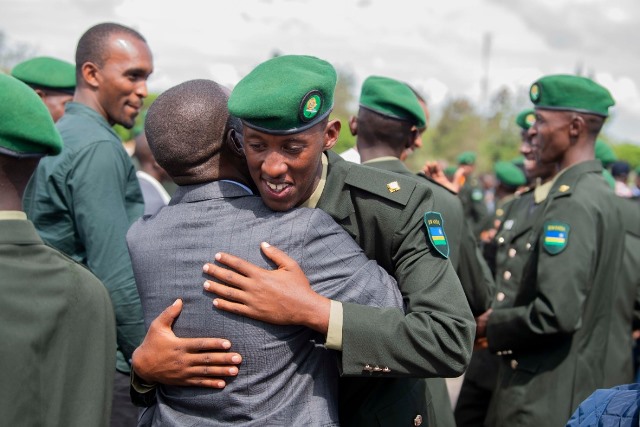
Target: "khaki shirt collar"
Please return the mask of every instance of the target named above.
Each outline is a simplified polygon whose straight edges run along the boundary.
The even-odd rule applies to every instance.
[[[0,211],[0,220],[27,220],[27,217],[25,212],[21,211]]]
[[[397,157],[389,156],[382,156],[384,157],[380,157],[363,162],[362,163],[362,164],[366,164],[379,162],[386,161],[394,160],[398,160],[398,158]]]
[[[322,171],[320,180],[316,188],[310,197],[310,198],[300,205],[302,207],[314,208],[316,207],[325,187],[328,168],[328,159],[325,153],[322,153],[321,162],[322,160]]]
[[[538,179],[536,186],[534,190],[534,198],[535,204],[540,204],[546,200],[553,186],[566,170],[571,168],[565,168],[558,173],[553,179],[543,184],[539,184],[540,180]]]

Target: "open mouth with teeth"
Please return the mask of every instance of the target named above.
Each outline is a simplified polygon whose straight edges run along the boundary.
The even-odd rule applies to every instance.
[[[278,184],[267,182],[266,183],[266,184],[271,191],[279,193],[280,192],[281,192],[289,186],[288,184],[282,183]]]

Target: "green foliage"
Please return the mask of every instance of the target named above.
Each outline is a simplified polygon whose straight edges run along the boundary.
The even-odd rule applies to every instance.
[[[619,160],[623,160],[629,163],[633,169],[640,166],[640,146],[627,143],[619,144],[612,145],[612,148]]]
[[[343,69],[337,69],[338,79],[334,95],[334,108],[330,119],[340,119],[342,126],[339,138],[333,149],[335,152],[340,153],[350,148],[355,146],[355,136],[351,135],[348,126],[348,122],[349,118],[357,113],[357,103],[355,83],[355,77],[350,71]]]

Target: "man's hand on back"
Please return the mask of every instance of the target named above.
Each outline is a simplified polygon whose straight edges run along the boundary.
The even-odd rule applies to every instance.
[[[274,270],[265,270],[235,256],[223,253],[216,254],[216,261],[235,270],[233,271],[208,263],[203,268],[204,272],[225,283],[207,281],[204,285],[205,289],[218,295],[213,302],[216,308],[266,322],[281,325],[303,325],[326,335],[328,328],[331,301],[312,290],[306,277],[296,262],[278,249],[263,242],[261,249],[278,267]]]
[[[238,372],[238,365],[243,360],[239,354],[228,352],[231,344],[228,340],[215,338],[180,338],[176,336],[171,328],[173,323],[180,314],[183,302],[179,299],[166,309],[152,322],[143,342],[134,352],[132,358],[132,366],[137,376],[147,384],[159,383],[168,385],[208,387],[213,388],[224,388],[226,384],[222,377],[236,376]]]

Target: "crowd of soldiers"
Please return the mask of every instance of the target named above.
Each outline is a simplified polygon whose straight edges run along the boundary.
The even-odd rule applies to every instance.
[[[146,80],[153,71],[152,53],[141,33],[113,22],[90,27],[78,41],[75,65],[43,56],[15,65],[10,76],[0,75],[0,270],[3,276],[0,310],[3,343],[0,412],[8,425],[129,426],[163,425],[524,426],[596,426],[605,419],[622,426],[638,424],[637,364],[633,354],[640,325],[640,184],[628,185],[631,168],[597,137],[615,102],[607,89],[589,78],[570,75],[544,75],[530,85],[530,106],[515,118],[521,130],[520,158],[494,163],[494,174],[475,176],[476,153],[461,152],[453,169],[431,160],[416,174],[403,163],[422,144],[430,115],[423,95],[403,81],[372,75],[362,83],[357,114],[346,123],[357,145],[342,157],[332,151],[343,125],[331,117],[337,75],[331,63],[305,55],[281,55],[259,65],[230,90],[210,80],[190,80],[165,91],[151,105],[135,144],[138,172],[112,125],[133,128],[147,93]],[[445,378],[464,374],[463,387],[452,406]],[[171,198],[161,183],[166,179],[176,187]]]

